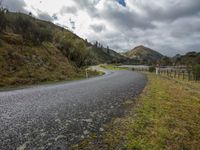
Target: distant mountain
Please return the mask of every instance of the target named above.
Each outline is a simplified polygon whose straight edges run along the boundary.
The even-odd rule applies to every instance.
[[[131,59],[137,60],[141,63],[146,64],[150,64],[155,63],[160,60],[164,57],[163,55],[157,52],[156,51],[149,48],[145,47],[141,45],[141,46],[136,47],[133,49],[129,51],[124,53],[124,57],[125,56]]]

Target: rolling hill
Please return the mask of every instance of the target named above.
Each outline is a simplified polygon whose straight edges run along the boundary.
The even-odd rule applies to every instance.
[[[127,52],[123,53],[123,55],[131,59],[137,60],[139,63],[146,64],[151,64],[156,62],[162,59],[163,57],[163,55],[149,48],[143,46],[139,46],[137,47],[136,47],[133,49]]]

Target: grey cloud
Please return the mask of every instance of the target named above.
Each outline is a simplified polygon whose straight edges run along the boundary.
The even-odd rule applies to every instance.
[[[94,1],[88,0],[84,1],[80,0],[75,0],[80,9],[82,9],[86,10],[91,17],[109,21],[109,23],[113,25],[113,27],[119,28],[122,30],[129,30],[133,28],[140,28],[144,29],[149,28],[153,28],[154,26],[151,21],[148,17],[142,16],[133,11],[130,11],[130,9],[124,9],[120,7],[118,7],[122,9],[117,9],[118,4],[119,5],[116,0],[110,0],[109,3],[105,3],[104,9],[100,11],[95,8],[95,4],[96,5],[101,1],[99,0]],[[112,6],[116,6],[116,8],[114,7]]]
[[[106,29],[105,25],[100,25],[102,24],[98,25],[100,24],[92,24],[94,25],[90,25],[91,30],[92,29],[96,32],[101,32],[106,30]]]
[[[54,20],[53,17],[52,17],[47,13],[38,11],[37,14],[39,19],[47,21],[53,21]]]
[[[61,16],[62,15],[67,13],[77,15],[77,12],[78,10],[76,6],[68,6],[70,7],[63,6],[60,11]]]
[[[174,1],[168,0],[168,2],[166,6],[165,5],[166,1],[164,2],[162,6],[154,5],[151,4],[153,3],[148,3],[145,5],[140,5],[140,6],[152,20],[169,21],[173,21],[180,18],[185,17],[191,16],[199,13],[200,11],[200,1],[198,0],[178,0]]]
[[[120,27],[122,31],[123,30],[131,30],[133,28],[143,28],[141,29],[153,28],[154,26],[150,20],[149,19],[138,15],[134,12],[129,11],[127,10],[123,11],[119,11],[112,9],[111,10],[108,6],[104,11],[103,13],[103,17],[110,21],[113,25],[113,26]]]
[[[27,12],[24,8],[26,5],[24,1],[25,0],[3,0],[2,3],[3,7],[7,8],[9,11],[16,12],[22,12],[26,13]]]
[[[178,20],[172,23],[172,27],[170,32],[172,37],[179,38],[184,38],[191,37],[193,35],[200,35],[200,18],[198,17],[189,17],[187,18],[183,18],[185,19]]]
[[[58,20],[58,18],[57,14],[53,14],[52,17],[54,20]]]
[[[85,1],[81,0],[74,0],[74,1],[77,5],[79,10],[80,9],[85,11],[92,17],[99,17],[100,14],[99,14],[97,9],[94,7],[102,0],[83,0]]]

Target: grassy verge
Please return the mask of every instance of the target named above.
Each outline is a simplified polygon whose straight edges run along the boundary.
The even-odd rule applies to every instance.
[[[37,80],[37,82],[33,82],[32,79],[27,79],[29,78],[25,79],[28,81],[24,84],[22,81],[22,83],[18,82],[13,82],[13,84],[10,84],[5,82],[5,84],[4,85],[0,85],[0,91],[4,91],[16,89],[16,88],[19,89],[27,88],[33,85],[33,86],[36,85],[43,85],[54,84],[67,82],[72,81],[86,79],[86,76],[85,69],[80,69],[78,75],[73,76],[75,77],[69,77],[71,78],[66,77],[59,79],[50,79],[43,81]],[[95,70],[89,70],[87,71],[88,77],[89,78],[90,78],[98,76],[104,75],[104,72],[99,71]],[[14,80],[14,76],[12,79]]]
[[[200,89],[198,85],[193,86],[189,86],[189,84],[171,79],[154,75],[155,74],[148,74],[149,81],[147,86],[132,108],[130,112],[126,117],[118,118],[114,119],[110,124],[106,125],[106,129],[102,136],[99,140],[96,140],[94,136],[84,141],[80,144],[80,148],[85,149],[130,149],[172,149],[200,149],[200,92],[199,94]]]
[[[99,66],[105,69],[112,70],[127,70],[127,68],[121,67],[119,67],[115,65],[109,64],[110,65],[106,65],[108,64],[104,65],[104,64]]]

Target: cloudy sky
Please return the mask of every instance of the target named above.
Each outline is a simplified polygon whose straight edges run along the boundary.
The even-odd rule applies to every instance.
[[[105,46],[109,45],[109,47],[119,52],[129,50],[138,45],[144,45],[154,49],[166,55],[172,56],[178,53],[182,54],[188,51],[200,51],[200,0],[126,0],[3,0],[3,5],[12,11],[31,12],[39,18],[50,21],[65,27],[72,31],[81,37],[89,41],[93,42],[96,40],[101,42]]]

